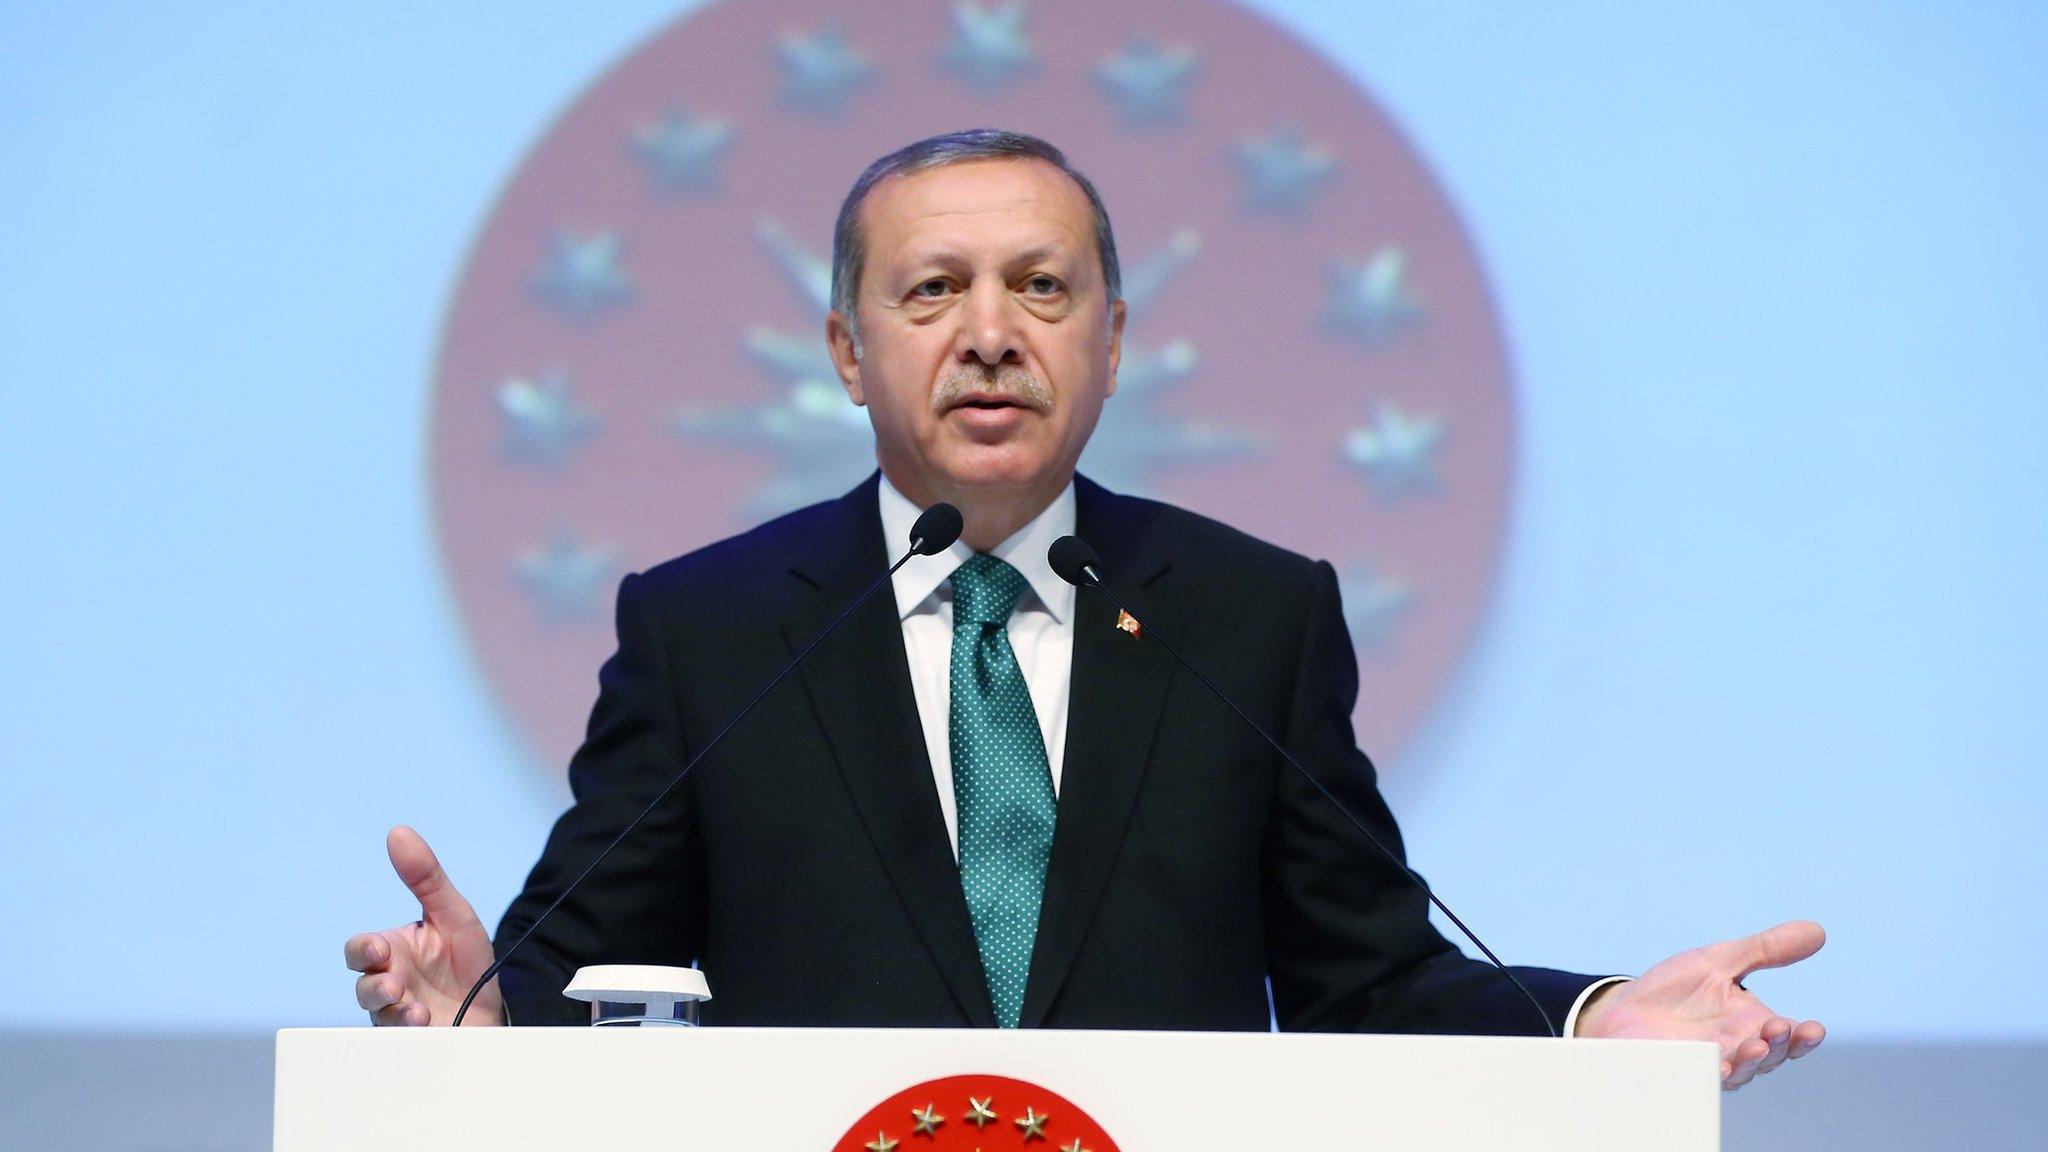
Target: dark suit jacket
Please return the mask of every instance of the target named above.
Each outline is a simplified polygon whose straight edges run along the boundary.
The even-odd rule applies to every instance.
[[[1087,588],[1077,596],[1068,735],[1047,885],[1022,1014],[1023,1026],[1238,1029],[1335,1030],[1542,1033],[1535,1011],[1500,975],[1458,953],[1429,923],[1424,897],[1334,808],[1155,643],[1117,630],[1115,605]],[[559,995],[575,968],[587,963],[701,964],[714,995],[702,1014],[707,1025],[993,1026],[994,1018],[914,702],[897,610],[886,586],[761,704],[508,963],[501,978],[514,1023],[586,1023],[586,1008]],[[498,930],[503,949],[785,662],[879,575],[904,542],[883,541],[873,476],[852,492],[624,580],[617,604],[618,652],[604,665],[586,740],[569,768],[575,799]],[[1398,849],[1400,838],[1349,726],[1358,680],[1332,569],[1168,505],[1115,495],[1077,479],[1077,526],[1147,626],[1165,634]],[[1517,970],[1559,1023],[1590,978],[1540,969]]]

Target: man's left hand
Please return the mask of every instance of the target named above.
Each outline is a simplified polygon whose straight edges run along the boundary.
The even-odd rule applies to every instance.
[[[1708,1040],[1720,1045],[1722,1088],[1731,1091],[1784,1062],[1810,1053],[1825,1038],[1825,1029],[1818,1021],[1797,1022],[1775,1013],[1740,982],[1759,969],[1785,967],[1815,954],[1825,942],[1824,929],[1812,921],[1792,921],[1744,938],[1709,945],[1678,954],[1652,967],[1636,980],[1601,988],[1580,1012],[1575,1036],[1614,1038]]]

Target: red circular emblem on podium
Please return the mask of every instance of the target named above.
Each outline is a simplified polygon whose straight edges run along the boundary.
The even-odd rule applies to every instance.
[[[611,649],[610,610],[619,577],[848,489],[875,467],[866,414],[846,401],[823,343],[832,223],[840,198],[870,160],[927,134],[992,124],[1049,138],[1097,182],[1114,216],[1130,314],[1118,384],[1080,468],[1108,488],[1180,504],[1336,566],[1360,663],[1359,744],[1383,761],[1394,758],[1450,682],[1491,595],[1510,504],[1514,433],[1510,370],[1479,254],[1424,158],[1365,90],[1312,46],[1229,0],[738,0],[702,6],[654,34],[593,80],[538,138],[479,227],[446,309],[431,401],[432,511],[451,592],[484,676],[550,775],[558,777],[585,729],[595,670]]]
[[[1056,1149],[1060,1152],[1116,1152],[1117,1146],[1100,1125],[1065,1097],[1027,1081],[995,1075],[968,1074],[927,1081],[895,1094],[863,1115],[834,1146],[834,1152],[990,1152],[1000,1149]]]

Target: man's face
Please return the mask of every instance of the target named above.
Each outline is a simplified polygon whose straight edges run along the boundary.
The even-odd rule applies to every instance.
[[[844,318],[834,313],[827,330],[835,363],[852,400],[869,408],[883,469],[900,490],[919,504],[984,495],[1055,495],[1067,481],[1114,385],[1125,306],[1108,306],[1088,200],[1075,183],[1051,164],[1026,158],[957,163],[885,180],[871,191],[859,210],[868,253],[857,300],[860,355]]]

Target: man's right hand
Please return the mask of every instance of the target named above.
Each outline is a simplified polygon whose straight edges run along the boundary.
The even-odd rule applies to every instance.
[[[468,901],[453,887],[431,849],[413,829],[399,825],[387,835],[387,851],[395,871],[421,904],[420,920],[384,931],[355,935],[344,944],[346,967],[362,974],[356,983],[356,998],[378,1026],[449,1025],[469,988],[494,960],[490,937]],[[503,1000],[495,978],[481,989],[464,1020],[465,1024],[494,1025],[503,1023]]]

